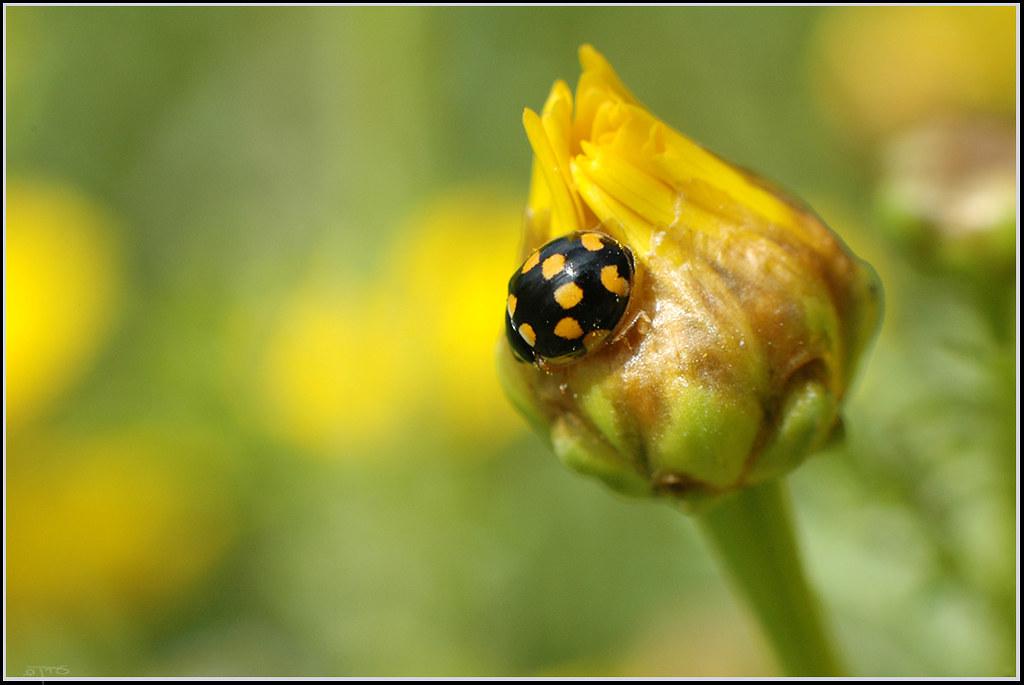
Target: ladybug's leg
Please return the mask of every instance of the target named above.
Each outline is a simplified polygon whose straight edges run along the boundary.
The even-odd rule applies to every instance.
[[[639,309],[631,315],[625,324],[621,326],[609,343],[614,343],[621,340],[631,349],[628,340],[625,336],[635,328],[643,335],[650,330],[652,323],[651,319],[645,310]]]

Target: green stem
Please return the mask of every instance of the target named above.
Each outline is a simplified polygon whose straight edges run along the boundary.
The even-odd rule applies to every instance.
[[[793,676],[838,676],[842,670],[823,621],[819,604],[807,582],[794,533],[788,492],[779,478],[765,484],[744,490],[728,498],[697,517],[700,525],[715,548],[736,586],[757,616],[785,672]]]

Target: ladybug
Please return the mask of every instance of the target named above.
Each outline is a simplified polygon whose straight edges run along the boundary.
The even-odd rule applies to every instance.
[[[516,357],[523,362],[563,362],[575,360],[599,346],[617,326],[625,314],[634,282],[635,264],[631,250],[604,233],[586,231],[573,233],[549,242],[531,254],[509,280],[505,319],[507,338]]]

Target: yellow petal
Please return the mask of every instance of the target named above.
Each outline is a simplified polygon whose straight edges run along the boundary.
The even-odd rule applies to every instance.
[[[582,146],[585,154],[577,157],[579,164],[587,169],[588,175],[598,183],[611,195],[625,205],[630,207],[641,217],[655,226],[665,227],[674,223],[676,218],[676,208],[678,195],[669,187],[635,167],[621,157],[610,153],[602,146],[596,146],[582,140]]]
[[[583,45],[579,52],[580,63],[583,68],[576,90],[576,116],[574,130],[577,138],[595,140],[593,126],[599,111],[605,103],[616,103],[635,104],[636,100],[620,79],[607,60],[590,45]]]
[[[572,119],[573,103],[572,94],[565,81],[557,80],[553,86],[541,114],[542,123],[557,160],[559,172],[565,185],[569,190],[578,221],[583,224],[583,214],[581,202],[572,181],[569,165],[570,154],[574,146],[572,131]]]
[[[579,230],[582,223],[582,217],[578,216],[575,203],[572,198],[572,193],[559,166],[558,158],[547,135],[541,118],[530,109],[525,109],[523,115],[523,124],[541,172],[552,198],[551,230],[556,233],[566,233]]]
[[[785,225],[795,224],[793,210],[784,202],[746,179],[742,174],[725,162],[687,138],[662,124],[653,133],[651,154],[653,161],[662,168],[668,177],[682,182],[700,180],[728,195],[735,204],[746,207],[756,212],[769,222]]]
[[[636,99],[624,84],[608,61],[591,44],[583,44],[579,50],[579,59],[583,72],[581,83],[583,78],[592,79],[610,89],[624,101],[636,103]]]
[[[573,178],[584,200],[607,230],[613,232],[620,231],[624,233],[628,243],[641,249],[636,256],[642,259],[644,250],[649,249],[654,231],[651,225],[631,209],[614,198],[591,176],[586,168],[574,159],[571,165]]]

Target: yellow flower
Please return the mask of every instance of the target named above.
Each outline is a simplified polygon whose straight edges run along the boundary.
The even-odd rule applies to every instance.
[[[52,438],[12,447],[16,461],[8,475],[7,522],[7,595],[15,634],[34,622],[55,616],[91,618],[135,610],[148,611],[172,602],[206,574],[225,549],[233,527],[226,510],[224,493],[211,484],[211,444],[184,436],[165,437],[146,430],[129,430],[114,434]],[[182,464],[193,458],[202,465],[204,485],[196,486],[193,473],[183,471]]]
[[[299,289],[281,306],[259,370],[259,394],[272,428],[285,439],[320,456],[346,457],[355,449],[389,442],[408,418],[408,396],[404,358],[386,293],[351,284],[328,285],[317,280]]]
[[[859,357],[878,326],[879,290],[873,274],[809,211],[760,179],[721,160],[654,117],[627,90],[606,60],[589,45],[579,50],[583,69],[574,98],[565,82],[556,82],[540,115],[526,109],[523,121],[535,157],[522,258],[543,244],[570,231],[599,228],[633,249],[638,277],[630,295],[631,321],[616,340],[572,364],[547,369],[516,363],[507,345],[499,361],[509,397],[535,424],[548,430],[556,453],[572,467],[599,476],[619,490],[690,497],[719,494],[781,474],[797,464],[829,436]]]
[[[508,260],[515,254],[523,213],[520,204],[504,194],[478,187],[452,189],[415,211],[407,227],[399,235],[381,286],[393,294],[392,315],[410,361],[409,372],[414,378],[420,405],[435,428],[452,436],[494,444],[516,433],[520,423],[506,402],[493,371],[494,351],[491,341],[500,329],[501,319],[495,315],[504,302]],[[487,239],[480,239],[480,227],[487,227]]]
[[[69,187],[45,183],[14,183],[8,189],[7,222],[7,268],[6,299],[8,420],[15,427],[37,416],[59,400],[86,371],[111,328],[120,286],[118,257],[111,232],[112,220],[96,204]]]
[[[502,322],[494,313],[504,300],[504,273],[509,259],[515,252],[523,213],[518,203],[493,190],[475,187],[450,190],[415,210],[396,233],[384,256],[384,264],[363,282],[330,285],[321,276],[290,296],[281,308],[263,358],[259,393],[274,430],[291,442],[320,455],[362,454],[374,446],[379,454],[410,440],[421,446],[424,438],[497,444],[515,434],[521,424],[505,400],[493,373],[494,355],[492,341]],[[488,240],[480,240],[480,226],[489,227]]]
[[[903,126],[940,115],[962,112],[986,112],[1011,117],[1016,103],[1016,9],[1012,7],[911,7],[851,7],[831,9],[824,17],[817,34],[811,64],[829,112],[851,133],[869,136],[888,133]]]

